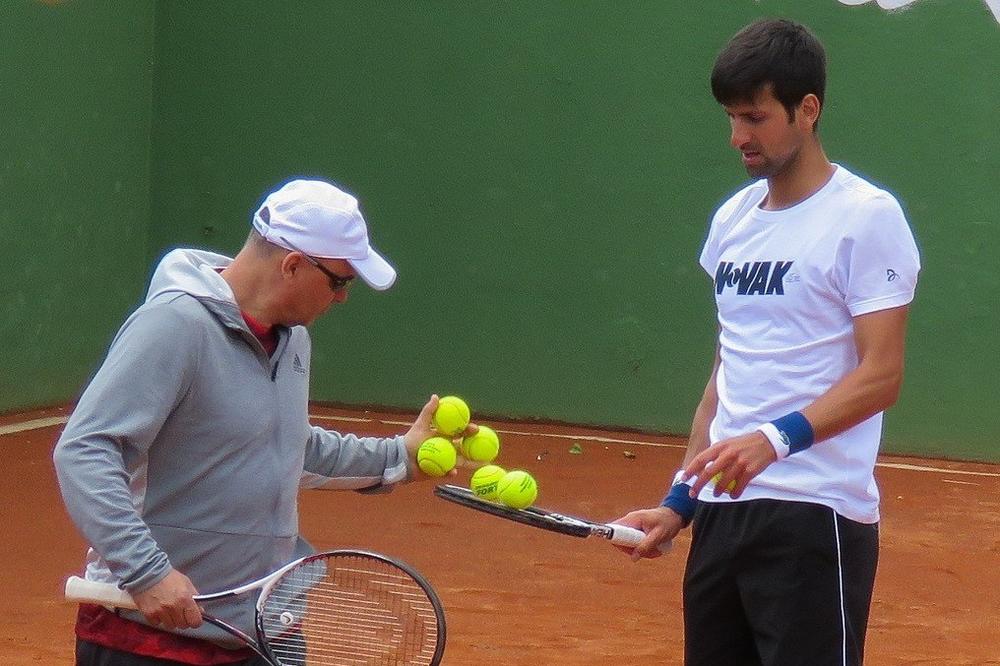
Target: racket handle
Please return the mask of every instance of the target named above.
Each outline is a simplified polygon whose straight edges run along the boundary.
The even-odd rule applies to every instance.
[[[645,537],[645,533],[640,530],[626,526],[617,524],[608,524],[612,531],[611,540],[613,544],[622,546],[631,547],[637,546]],[[670,551],[672,547],[672,541],[667,541],[659,544],[658,548],[661,552],[665,553]]]
[[[65,589],[65,599],[70,602],[85,603],[92,603],[126,609],[136,610],[137,606],[130,595],[113,584],[90,581],[72,575],[66,582]]]

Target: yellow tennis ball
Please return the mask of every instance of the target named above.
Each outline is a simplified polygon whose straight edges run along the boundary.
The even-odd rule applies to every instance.
[[[523,509],[532,505],[537,497],[538,488],[535,480],[528,472],[521,470],[515,470],[503,475],[497,486],[497,497],[504,505],[517,509]]]
[[[500,442],[497,433],[487,426],[478,426],[478,431],[474,434],[464,438],[461,443],[461,454],[467,459],[478,462],[492,462],[498,455],[500,448]]]
[[[725,492],[731,493],[735,489],[736,485],[736,480],[732,480],[726,487]],[[717,485],[721,479],[721,472],[712,477],[712,482]]]
[[[493,500],[497,499],[497,490],[499,482],[506,474],[506,470],[496,465],[484,465],[475,471],[472,476],[470,482],[470,490],[478,497],[489,500]]]
[[[445,475],[455,467],[457,460],[457,453],[452,443],[443,437],[431,437],[421,444],[417,452],[417,464],[422,471],[432,477],[441,477]]]
[[[458,435],[468,426],[471,416],[469,407],[462,399],[454,396],[446,396],[439,399],[439,403],[432,419],[435,430],[444,435],[451,437]]]

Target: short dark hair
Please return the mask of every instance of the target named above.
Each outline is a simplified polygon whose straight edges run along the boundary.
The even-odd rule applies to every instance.
[[[751,101],[769,85],[775,98],[783,105],[791,121],[796,108],[807,94],[814,94],[823,106],[826,81],[826,57],[823,45],[809,29],[798,23],[785,19],[762,19],[750,24],[734,35],[716,59],[711,78],[711,86],[714,97],[722,105]]]

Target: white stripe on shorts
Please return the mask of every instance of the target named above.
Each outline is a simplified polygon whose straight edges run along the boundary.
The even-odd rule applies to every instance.
[[[842,628],[842,665],[847,666],[847,658],[846,651],[847,645],[846,615],[844,593],[843,568],[839,527],[837,519],[837,513],[831,510],[837,547],[838,572],[839,584],[839,593]]]

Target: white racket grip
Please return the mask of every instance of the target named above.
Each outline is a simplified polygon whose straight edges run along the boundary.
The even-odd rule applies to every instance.
[[[82,603],[92,603],[119,608],[136,610],[137,606],[130,595],[113,584],[90,581],[72,575],[66,582],[65,589],[65,599],[70,602]]]
[[[606,525],[612,530],[611,540],[613,544],[629,547],[637,546],[645,537],[645,533],[638,529],[622,525],[610,523]],[[670,551],[672,547],[672,541],[667,541],[659,544],[658,548],[662,553],[666,553]]]

